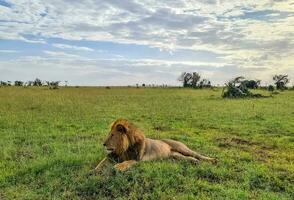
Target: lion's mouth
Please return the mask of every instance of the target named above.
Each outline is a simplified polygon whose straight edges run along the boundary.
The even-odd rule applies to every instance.
[[[114,148],[106,148],[107,153],[112,153],[114,150]]]

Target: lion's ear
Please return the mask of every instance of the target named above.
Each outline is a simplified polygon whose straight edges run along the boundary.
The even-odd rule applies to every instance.
[[[116,127],[116,130],[122,133],[126,133],[127,131],[126,127],[124,125],[120,124],[119,123]]]

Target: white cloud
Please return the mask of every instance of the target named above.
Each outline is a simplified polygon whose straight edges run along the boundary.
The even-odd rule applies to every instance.
[[[18,53],[19,51],[14,50],[10,50],[0,49],[0,53]]]
[[[52,45],[52,46],[62,49],[69,49],[73,50],[86,51],[93,51],[95,50],[87,47],[78,46],[63,44],[55,43],[53,44]]]
[[[31,40],[21,37],[23,38],[18,38],[21,40],[28,43],[34,43],[47,44],[47,42],[43,39],[35,40]]]
[[[46,1],[42,0],[28,1],[13,0],[9,2],[13,5],[10,9],[0,5],[0,38],[25,40],[33,42],[46,42],[42,40],[27,39],[25,35],[48,38],[59,38],[77,40],[85,40],[108,41],[135,44],[142,44],[172,52],[178,49],[194,51],[203,50],[216,53],[225,63],[216,63],[222,65],[233,66],[248,70],[259,69],[264,69],[264,75],[280,71],[292,73],[289,69],[293,67],[294,39],[294,6],[291,0],[278,1],[268,0],[248,0],[244,1],[236,0],[179,0],[163,1],[151,0],[147,1],[139,0],[126,1],[120,0],[90,0],[82,1],[56,0]],[[87,47],[57,44],[52,45],[61,49],[66,49],[86,51],[94,50]],[[56,53],[47,51],[45,54],[52,57],[56,56],[60,58],[77,58],[78,55],[67,54],[63,52]]]
[[[46,55],[55,59],[73,59],[82,58],[79,55],[71,54],[60,51],[49,51],[46,50],[42,52],[46,54]]]

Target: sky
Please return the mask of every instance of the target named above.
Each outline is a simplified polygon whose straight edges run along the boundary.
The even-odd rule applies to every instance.
[[[166,0],[162,1],[156,0],[11,0],[0,0],[0,80],[9,81],[20,80],[25,81],[32,80],[37,77],[43,80],[60,81],[67,81],[71,85],[114,85],[157,84],[179,85],[178,77],[183,72],[199,72],[202,77],[210,79],[213,85],[223,84],[234,77],[242,75],[249,79],[261,79],[263,85],[271,84],[273,74],[287,74],[294,80],[294,0]]]

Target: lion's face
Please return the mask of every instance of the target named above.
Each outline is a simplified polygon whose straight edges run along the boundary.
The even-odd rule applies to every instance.
[[[116,124],[118,125],[113,126],[106,139],[103,145],[105,146],[107,151],[115,153],[119,155],[128,149],[129,145],[129,143],[127,135],[126,127],[120,124]]]

